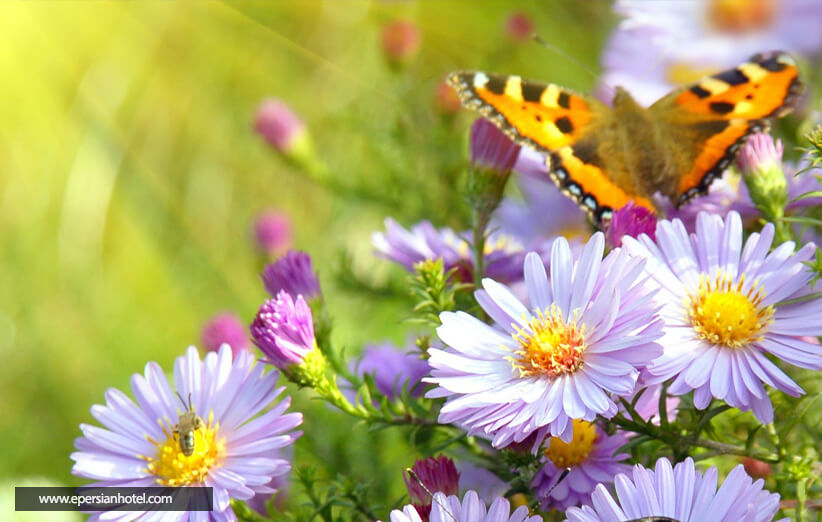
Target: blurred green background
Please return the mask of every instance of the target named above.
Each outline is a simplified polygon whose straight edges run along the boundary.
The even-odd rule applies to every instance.
[[[591,2],[357,1],[173,2],[146,0],[139,2],[0,2],[0,261],[0,479],[7,483],[36,475],[75,485],[69,458],[80,422],[93,422],[88,407],[102,401],[106,387],[129,390],[129,377],[153,359],[168,370],[187,345],[199,344],[201,325],[218,311],[232,310],[249,323],[265,295],[258,275],[263,263],[250,236],[253,217],[269,207],[290,213],[295,224],[295,246],[313,255],[335,323],[334,339],[355,354],[365,341],[406,340],[408,303],[404,298],[358,291],[339,282],[339,253],[349,251],[356,273],[367,273],[372,282],[402,285],[402,270],[371,256],[370,236],[389,214],[408,225],[422,218],[457,226],[464,212],[440,193],[466,156],[466,130],[474,115],[443,116],[433,101],[438,83],[450,70],[475,68],[554,81],[585,92],[595,80],[576,60],[593,69],[612,20],[606,2]],[[372,434],[341,416],[293,389],[296,410],[310,412],[297,451],[298,463],[322,463],[357,477],[388,477],[376,485],[389,503],[402,494],[400,468],[411,464],[401,430]],[[336,188],[316,184],[281,159],[251,128],[255,110],[267,95],[284,99],[306,120],[320,156],[328,164]],[[380,48],[380,28],[397,18],[415,22],[423,33],[421,53],[403,67],[389,66]],[[562,53],[507,37],[503,24],[515,10],[531,17],[538,33]]]

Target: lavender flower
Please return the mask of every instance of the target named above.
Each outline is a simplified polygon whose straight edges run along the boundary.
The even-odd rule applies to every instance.
[[[671,518],[680,522],[693,522],[714,521],[721,522],[750,521],[763,522],[772,520],[779,508],[779,495],[770,493],[763,489],[764,482],[760,479],[755,482],[747,475],[741,464],[734,468],[717,491],[717,467],[711,467],[704,474],[695,470],[694,461],[690,457],[673,467],[667,458],[659,458],[653,471],[640,465],[634,466],[632,476],[620,474],[615,478],[617,496],[613,497],[603,485],[598,485],[592,496],[592,505],[580,507],[571,507],[565,512],[568,522],[601,522],[624,521],[656,516]]]
[[[317,349],[311,310],[302,296],[298,296],[296,302],[286,291],[280,291],[275,299],[268,299],[260,308],[251,326],[251,332],[254,342],[263,352],[267,357],[266,362],[284,370],[294,365],[302,364],[307,355]]]
[[[379,255],[401,265],[408,271],[413,271],[417,262],[442,258],[446,270],[457,268],[457,277],[462,281],[472,281],[473,257],[470,244],[464,237],[468,234],[459,234],[448,227],[437,229],[428,221],[424,221],[407,230],[390,218],[386,218],[386,233],[375,232],[372,236],[372,243]],[[485,246],[486,263],[485,274],[489,277],[508,282],[522,280],[522,261],[525,254],[523,245],[514,238],[501,234],[491,234]],[[547,258],[550,243],[544,242],[538,250]]]
[[[654,341],[661,336],[662,325],[641,277],[644,261],[630,258],[626,252],[614,251],[603,260],[604,241],[602,233],[596,233],[585,247],[578,262],[573,262],[569,245],[562,237],[554,242],[551,258],[551,277],[549,281],[543,262],[533,252],[525,258],[524,273],[531,307],[526,307],[504,286],[490,279],[483,280],[484,289],[475,292],[480,305],[497,324],[493,327],[463,312],[441,314],[440,338],[450,349],[429,349],[432,377],[423,380],[438,385],[426,396],[449,398],[440,412],[439,422],[461,425],[472,434],[481,433],[493,438],[493,445],[498,448],[522,441],[534,434],[534,452],[547,436],[557,436],[568,442],[573,438],[573,419],[593,420],[597,414],[611,418],[618,410],[610,395],[625,396],[632,393],[640,370],[663,351]]]
[[[275,262],[266,266],[261,276],[265,287],[270,295],[276,296],[283,291],[293,296],[302,295],[307,301],[321,296],[320,284],[313,270],[311,257],[305,252],[291,250]]]
[[[542,518],[538,516],[529,516],[528,506],[521,506],[512,513],[507,499],[501,497],[496,499],[488,508],[475,491],[468,491],[461,500],[456,496],[447,496],[439,492],[435,493],[432,500],[432,510],[429,519],[423,519],[411,504],[400,510],[391,511],[390,522],[422,522],[426,520],[433,522],[542,522]]]
[[[809,244],[794,253],[794,243],[786,242],[769,253],[775,230],[769,223],[758,233],[751,234],[744,244],[741,217],[732,211],[726,219],[702,213],[698,216],[696,233],[689,235],[680,221],[659,221],[655,242],[646,236],[623,239],[624,248],[634,255],[647,259],[646,272],[659,291],[657,298],[662,307],[661,315],[665,322],[665,334],[660,342],[664,347],[664,354],[648,365],[646,383],[655,384],[674,378],[668,392],[678,396],[694,389],[694,405],[705,409],[713,396],[744,411],[751,410],[761,422],[766,423],[773,421],[773,409],[763,383],[794,396],[805,392],[768,358],[766,354],[796,366],[818,370],[822,369],[822,348],[800,338],[809,335],[822,335],[822,299],[811,300],[785,305],[780,303],[807,294],[812,274],[804,264],[815,253],[816,245]]]
[[[235,314],[228,312],[224,312],[215,316],[207,322],[202,331],[202,341],[206,350],[212,351],[216,351],[224,344],[231,346],[235,354],[245,349],[249,349],[249,340],[247,331],[245,326]]]
[[[822,5],[812,0],[749,0],[742,2],[734,0],[700,0],[684,2],[650,2],[642,0],[618,0],[614,5],[614,10],[625,18],[612,36],[603,57],[603,85],[620,85],[627,88],[639,102],[649,104],[667,93],[672,87],[697,80],[702,76],[737,66],[752,55],[763,50],[779,49],[792,53],[810,55],[822,50]]]
[[[231,520],[236,518],[230,505],[230,499],[250,500],[253,496],[274,493],[268,482],[289,472],[290,463],[281,457],[280,450],[293,443],[302,432],[291,431],[303,421],[300,413],[283,414],[291,402],[287,397],[271,409],[265,410],[284,389],[275,387],[278,376],[276,371],[265,373],[249,351],[243,351],[232,357],[232,349],[225,345],[216,353],[210,351],[202,362],[194,346],[175,361],[173,385],[169,383],[163,370],[154,362],[147,363],[144,375],[135,374],[131,381],[136,403],[113,387],[106,392],[106,405],[94,405],[91,413],[104,427],[81,424],[83,435],[75,441],[73,474],[95,480],[92,486],[208,486],[214,488],[214,510],[210,512],[166,512],[163,519],[184,521],[196,516],[206,520]],[[190,399],[195,412],[202,417],[203,426],[194,431],[195,445],[193,455],[183,455],[174,427],[184,409],[175,393]],[[90,520],[156,520],[156,513],[111,512],[93,514]]]
[[[423,394],[422,378],[429,373],[430,368],[426,360],[413,353],[402,352],[393,345],[387,343],[365,347],[362,357],[356,367],[356,373],[361,376],[371,374],[380,393],[393,400],[405,389],[409,390],[411,395],[417,397]]]
[[[548,511],[553,508],[563,511],[570,507],[590,503],[591,494],[599,483],[610,484],[618,473],[627,473],[630,467],[622,462],[631,456],[626,453],[615,454],[617,450],[628,442],[628,438],[622,432],[609,436],[594,424],[579,420],[573,420],[573,438],[569,444],[554,436],[544,451],[544,465],[535,477],[532,486],[543,510]],[[560,479],[566,469],[570,470],[564,478]]]

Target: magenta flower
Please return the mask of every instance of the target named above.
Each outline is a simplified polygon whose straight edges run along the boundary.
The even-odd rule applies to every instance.
[[[520,146],[514,143],[495,125],[484,118],[478,118],[471,127],[470,156],[471,162],[476,168],[493,171],[507,176],[513,168],[519,154]]]
[[[505,23],[505,32],[510,39],[516,42],[527,42],[534,33],[534,23],[528,15],[522,12],[514,12],[509,15]]]
[[[266,266],[261,276],[265,287],[270,295],[276,296],[283,291],[293,296],[302,295],[305,299],[310,300],[321,296],[320,284],[313,270],[311,257],[305,252],[291,250],[275,262]]]
[[[245,326],[235,314],[228,312],[224,312],[215,316],[207,322],[202,331],[202,341],[206,350],[213,351],[217,351],[224,344],[231,346],[235,354],[245,349],[249,349],[249,337]]]
[[[452,459],[444,456],[416,460],[411,469],[413,473],[405,473],[404,478],[411,502],[418,514],[425,518],[429,516],[432,507],[431,503],[432,499],[431,493],[440,492],[448,496],[459,494],[459,474]]]
[[[822,350],[819,345],[807,342],[801,336],[822,335],[822,299],[786,304],[780,303],[808,294],[813,273],[803,264],[815,253],[816,245],[808,244],[795,253],[793,242],[784,243],[769,253],[775,230],[769,223],[758,233],[752,233],[744,243],[741,217],[732,211],[726,219],[702,213],[697,218],[696,234],[689,234],[679,220],[658,222],[655,242],[646,236],[623,239],[624,248],[634,255],[647,260],[646,273],[659,292],[656,297],[662,308],[660,314],[665,322],[664,337],[660,340],[665,352],[647,367],[644,382],[652,384],[673,379],[668,392],[677,396],[694,390],[694,406],[704,410],[714,396],[743,411],[751,410],[762,423],[773,421],[773,408],[763,383],[795,397],[805,392],[767,356],[804,368],[822,370]]]
[[[301,364],[307,355],[317,348],[311,310],[302,296],[298,296],[296,302],[286,291],[280,291],[274,299],[267,299],[260,308],[251,326],[251,332],[254,342],[267,357],[266,362],[284,370],[292,366]]]
[[[742,465],[736,466],[726,478],[721,487],[717,490],[718,469],[712,466],[703,474],[695,469],[694,462],[690,457],[672,467],[668,458],[659,458],[653,471],[640,465],[634,466],[632,475],[620,474],[615,477],[616,496],[612,496],[602,484],[597,486],[590,506],[572,507],[565,512],[568,522],[604,522],[638,520],[647,517],[666,517],[681,522],[767,522],[772,520],[779,508],[779,495],[763,489],[764,482],[760,479],[755,482],[745,473]]]
[[[292,242],[292,224],[288,215],[282,212],[270,211],[266,211],[259,215],[254,224],[254,234],[258,248],[263,252],[267,254],[276,256],[289,249]]]
[[[752,135],[741,149],[737,158],[737,165],[744,175],[754,175],[758,172],[770,170],[775,167],[782,169],[783,146],[780,140],[774,140],[769,134],[763,133],[757,133]]]
[[[147,363],[144,375],[135,374],[131,380],[135,401],[113,388],[106,392],[106,404],[92,406],[91,413],[104,427],[81,424],[83,436],[75,440],[77,451],[70,456],[75,461],[72,474],[94,480],[93,486],[208,486],[214,488],[214,510],[210,512],[164,512],[163,519],[182,522],[195,519],[212,521],[237,520],[230,503],[231,499],[249,500],[258,495],[267,495],[277,491],[270,485],[289,471],[290,464],[280,453],[302,434],[293,430],[303,421],[300,413],[283,414],[290,404],[289,398],[273,403],[285,388],[276,388],[278,371],[264,372],[264,366],[257,364],[249,351],[241,351],[233,357],[231,348],[225,344],[218,352],[210,352],[201,361],[196,348],[191,347],[174,364],[174,382],[170,383],[164,371],[154,362]],[[176,393],[191,400],[191,406],[201,418],[202,426],[193,432],[195,443],[192,455],[183,454],[174,428],[185,409]],[[157,512],[111,512],[93,514],[90,520],[157,520]]]
[[[271,145],[281,153],[288,153],[292,151],[303,141],[307,138],[307,130],[303,121],[287,104],[277,98],[269,98],[262,103],[257,112],[254,126],[256,131]]]
[[[655,233],[657,218],[656,214],[644,207],[638,206],[631,201],[613,214],[611,219],[607,226],[606,233],[606,242],[612,249],[621,246],[623,236],[637,237],[641,234],[646,234],[653,239]]]
[[[492,437],[495,448],[523,441],[533,434],[534,452],[547,436],[556,436],[567,442],[573,438],[573,419],[593,420],[598,414],[610,419],[618,410],[611,396],[627,396],[633,392],[640,371],[663,351],[655,341],[662,335],[662,325],[642,274],[644,262],[616,249],[603,260],[604,241],[602,233],[595,233],[585,247],[578,261],[574,263],[568,242],[561,237],[553,243],[550,280],[540,257],[533,253],[527,255],[523,268],[530,306],[523,305],[508,288],[490,279],[483,280],[484,289],[476,292],[477,301],[497,325],[491,326],[463,312],[441,314],[442,325],[436,330],[448,349],[429,349],[432,376],[423,380],[438,385],[426,396],[448,398],[440,413],[439,422],[459,424],[472,434],[480,433]]]

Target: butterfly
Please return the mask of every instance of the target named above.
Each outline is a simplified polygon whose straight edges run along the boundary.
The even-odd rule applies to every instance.
[[[502,130],[515,142],[545,154],[549,175],[563,193],[575,200],[596,225],[610,220],[613,212],[633,200],[635,204],[659,212],[653,198],[656,191],[679,207],[696,196],[705,194],[713,180],[721,176],[750,134],[768,129],[769,122],[790,112],[803,89],[795,61],[786,53],[777,51],[755,55],[748,62],[673,91],[647,108],[640,106],[625,89],[617,87],[611,108],[594,98],[577,94],[556,85],[525,80],[518,76],[493,75],[482,72],[454,72],[446,80],[457,92],[464,106],[478,111]]]

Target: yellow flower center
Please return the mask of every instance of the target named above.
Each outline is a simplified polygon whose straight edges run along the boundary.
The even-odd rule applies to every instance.
[[[769,27],[774,19],[777,6],[776,0],[711,0],[708,7],[707,14],[708,25],[718,31],[732,33],[743,33],[756,31]]]
[[[763,290],[754,283],[748,291],[744,290],[745,276],[741,276],[735,285],[730,277],[719,273],[714,281],[705,276],[701,278],[699,289],[696,294],[689,296],[689,314],[692,326],[700,337],[715,345],[737,348],[744,346],[760,338],[765,328],[773,317],[773,306],[761,307],[764,296]]]
[[[143,457],[148,461],[147,470],[158,478],[156,483],[167,486],[184,486],[192,484],[202,484],[207,476],[210,469],[220,463],[225,456],[225,439],[218,437],[219,424],[213,424],[213,415],[210,414],[208,423],[204,423],[199,429],[193,431],[195,444],[193,453],[189,456],[184,455],[180,448],[179,438],[174,433],[173,427],[169,429],[165,425],[161,425],[167,439],[159,442],[149,439],[157,448],[156,456],[151,457]]]
[[[598,436],[594,424],[578,419],[573,421],[573,436],[570,443],[566,443],[558,437],[551,437],[548,448],[544,450],[544,455],[558,468],[564,468],[573,467],[585,461],[589,456],[597,440]]]
[[[677,62],[668,66],[666,70],[666,78],[667,82],[673,85],[683,85],[693,83],[705,77],[719,72],[717,68],[703,67],[695,67],[687,63]]]
[[[518,341],[520,348],[513,359],[514,366],[519,370],[521,376],[542,375],[553,377],[577,371],[583,364],[582,355],[586,348],[584,337],[584,327],[578,326],[576,314],[570,323],[564,322],[561,311],[553,304],[546,312],[539,311],[537,316],[532,319],[529,330],[519,329],[513,337]]]

